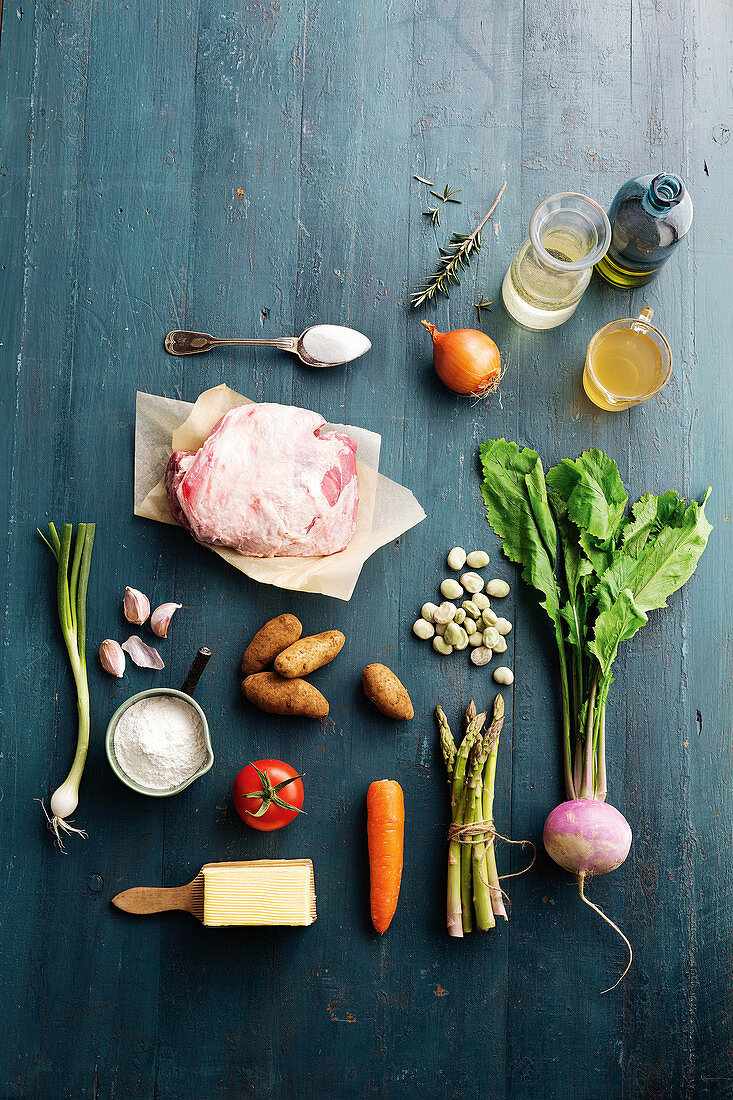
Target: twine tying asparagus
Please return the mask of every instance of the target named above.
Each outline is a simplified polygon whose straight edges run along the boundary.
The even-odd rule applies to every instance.
[[[514,840],[498,833],[491,821],[481,821],[470,825],[451,823],[448,829],[448,842],[455,841],[460,844],[472,845],[481,842],[485,837],[487,849],[497,840],[513,845],[532,848],[531,860],[522,870],[499,876],[499,881],[506,879],[520,876],[528,872],[533,866],[536,860],[536,845],[528,839]],[[488,882],[484,882],[488,889],[495,892],[498,890],[508,901],[508,896],[506,892]]]
[[[536,848],[533,842],[525,839],[519,840],[513,840],[498,833],[492,821],[480,821],[470,824],[450,823],[448,830],[448,842],[455,840],[462,844],[476,844],[480,838],[488,834],[487,844],[492,843],[496,839],[512,845],[518,845],[531,847],[533,852],[532,862],[527,869],[532,866],[536,858]],[[501,877],[513,877],[513,875],[507,875]]]
[[[477,843],[478,838],[486,834],[511,843],[530,843],[519,841],[511,841],[497,833],[492,821],[478,821],[471,824],[465,824],[451,823],[448,829],[448,841],[456,840],[460,843],[467,844]]]

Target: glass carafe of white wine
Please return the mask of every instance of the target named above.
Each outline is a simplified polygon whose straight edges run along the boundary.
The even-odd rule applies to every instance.
[[[529,237],[518,250],[503,281],[502,294],[505,307],[515,322],[528,329],[543,330],[557,327],[572,315],[591,277],[593,267],[605,254],[610,244],[611,229],[608,217],[601,207],[588,197],[573,193],[564,193],[549,197],[536,208],[530,219]]]

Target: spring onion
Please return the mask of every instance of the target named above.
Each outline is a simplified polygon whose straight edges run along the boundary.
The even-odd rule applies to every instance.
[[[86,632],[86,598],[95,528],[95,524],[78,523],[72,556],[73,525],[63,524],[60,538],[53,523],[49,523],[50,540],[38,531],[57,562],[57,599],[59,619],[77,692],[78,728],[76,752],[67,778],[53,793],[50,804],[51,816],[45,815],[60,847],[64,851],[62,834],[76,834],[86,836],[83,830],[73,827],[68,820],[78,806],[78,790],[88,751],[90,724],[90,712],[85,650]]]

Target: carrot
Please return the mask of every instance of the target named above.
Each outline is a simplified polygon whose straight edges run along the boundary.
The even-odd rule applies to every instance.
[[[389,927],[397,906],[403,866],[404,822],[405,818],[403,793],[399,783],[391,780],[382,780],[371,783],[367,795],[367,830],[370,870],[370,900],[372,921],[377,932],[382,933]]]

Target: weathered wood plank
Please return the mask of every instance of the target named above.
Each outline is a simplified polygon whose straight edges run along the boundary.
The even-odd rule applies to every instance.
[[[253,4],[245,19],[235,5],[224,11],[202,4],[198,33],[194,126],[191,253],[186,316],[189,326],[222,333],[265,336],[293,333],[292,293],[296,261],[302,66],[299,62],[305,18],[297,6]],[[175,559],[175,586],[192,611],[186,636],[191,639],[190,650],[207,643],[215,653],[199,692],[214,730],[216,759],[211,783],[166,818],[163,872],[165,879],[186,881],[190,867],[214,859],[311,855],[318,871],[318,855],[290,835],[273,840],[245,828],[231,810],[230,790],[236,772],[254,758],[294,756],[289,736],[266,726],[240,702],[238,668],[247,637],[286,605],[276,590],[260,589],[217,560],[213,573],[184,535],[159,532],[161,553]],[[203,1088],[214,1090],[224,1077],[232,1094],[265,1094],[278,1088],[278,1002],[282,993],[276,935],[264,932],[246,938],[225,931],[208,950],[206,931],[183,923],[164,928],[161,985],[171,1009],[161,1026],[158,1083],[162,1095],[185,1095],[192,1072],[200,1076]],[[184,362],[183,393],[189,400],[202,390],[225,381],[252,398],[292,403],[293,359],[277,351],[234,350]],[[296,933],[285,933],[291,944],[283,967],[307,971],[308,940]],[[216,1004],[217,1027],[201,1023]],[[251,1057],[258,1034],[263,1047],[263,1057]],[[181,984],[190,993],[181,1005],[175,991]],[[222,1073],[223,1055],[231,1069]],[[181,1048],[193,1052],[182,1059]]]
[[[696,577],[681,599],[684,705],[679,710],[676,767],[682,774],[680,786],[688,807],[679,836],[683,890],[689,899],[680,928],[686,997],[682,1005],[685,1082],[689,1095],[724,1096],[733,1090],[733,1061],[730,986],[730,942],[724,931],[731,926],[733,899],[730,814],[731,774],[728,736],[733,664],[726,584],[730,569],[730,486],[731,480],[729,352],[727,331],[716,319],[731,312],[731,281],[725,275],[730,260],[726,244],[726,181],[731,175],[731,151],[722,120],[731,116],[731,89],[724,90],[715,65],[716,43],[730,42],[732,12],[725,4],[697,5],[687,16],[684,63],[687,76],[684,117],[697,224],[693,245],[686,265],[688,281],[683,288],[685,326],[681,361],[681,428],[686,440],[687,473],[691,492],[699,493],[712,482],[711,510],[716,525],[704,574]]]

